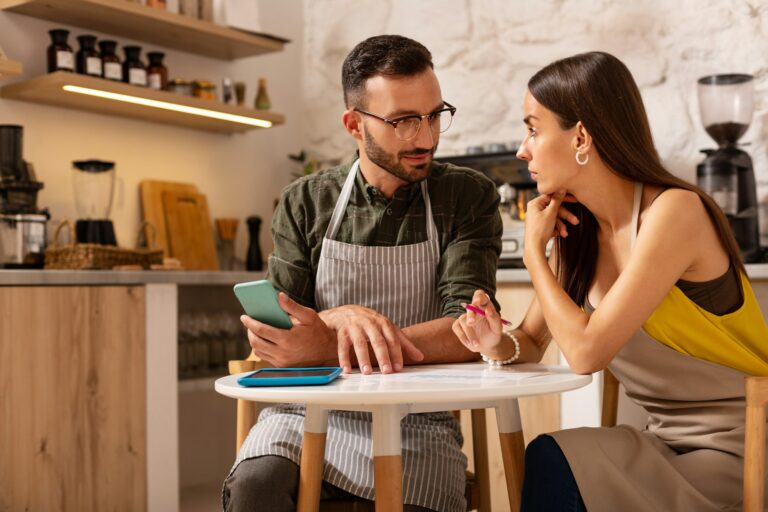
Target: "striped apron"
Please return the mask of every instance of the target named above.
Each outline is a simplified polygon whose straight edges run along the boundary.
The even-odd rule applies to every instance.
[[[348,244],[334,240],[344,215],[359,168],[359,159],[352,166],[337,202],[324,238],[316,276],[316,302],[318,311],[349,304],[357,304],[376,310],[401,328],[439,318],[441,313],[440,300],[436,292],[436,278],[440,255],[437,230],[432,215],[426,180],[419,183],[425,205],[428,238],[425,242],[402,246],[371,247]],[[403,502],[439,511],[463,512],[466,508],[464,493],[466,458],[460,449],[463,441],[457,420],[451,413],[409,414],[401,422],[403,461]],[[323,480],[367,500],[374,500],[371,413],[343,411],[329,412]],[[244,443],[233,468],[243,460],[264,455],[283,456],[299,465],[305,406],[284,404],[265,409]]]

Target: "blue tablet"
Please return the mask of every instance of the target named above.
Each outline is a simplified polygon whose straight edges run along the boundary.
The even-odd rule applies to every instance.
[[[339,376],[342,370],[340,367],[316,367],[314,368],[263,368],[242,377],[238,379],[238,384],[248,387],[259,386],[296,386],[319,385],[327,384]]]

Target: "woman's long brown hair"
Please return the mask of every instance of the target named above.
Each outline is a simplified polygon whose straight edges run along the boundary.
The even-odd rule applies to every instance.
[[[592,137],[594,146],[602,160],[613,173],[632,181],[666,188],[673,187],[689,190],[698,194],[718,232],[723,246],[733,266],[741,272],[745,271],[738,246],[726,217],[713,199],[697,187],[673,175],[663,167],[654,145],[647,117],[639,90],[627,67],[617,58],[605,52],[588,52],[553,62],[536,73],[528,83],[528,90],[538,102],[558,116],[561,128],[568,129],[580,121]],[[569,237],[556,239],[557,277],[568,294],[578,305],[583,305],[595,273],[598,250],[598,225],[595,216],[581,204],[563,203],[581,220],[578,225],[569,227]]]

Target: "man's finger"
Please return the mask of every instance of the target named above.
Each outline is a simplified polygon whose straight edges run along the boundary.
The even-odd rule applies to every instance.
[[[350,342],[346,334],[343,334],[338,341],[337,346],[339,365],[342,369],[344,373],[350,373],[352,367],[350,355]]]
[[[368,349],[368,341],[364,332],[359,327],[350,327],[349,332],[351,343],[354,348],[360,371],[364,374],[370,374],[372,369],[370,359],[370,355]]]
[[[369,325],[366,329],[366,333],[374,352],[375,357],[381,372],[384,373],[392,373],[392,364],[389,352],[389,346],[385,338],[375,325]]]
[[[258,321],[246,315],[241,315],[240,320],[247,329],[262,338],[273,343],[277,343],[284,340],[289,331],[285,329],[280,329]]]
[[[313,309],[302,306],[293,300],[286,294],[283,292],[278,293],[278,303],[285,312],[299,320],[300,323],[304,324],[308,324],[313,322],[317,316],[317,314]]]
[[[390,323],[386,323],[382,328],[382,333],[386,340],[389,347],[389,353],[391,360],[393,371],[400,371],[403,367],[403,361],[402,348],[398,340],[394,327]]]
[[[416,361],[421,361],[424,359],[424,355],[413,343],[402,331],[398,329],[400,343],[406,354],[412,359]]]
[[[259,357],[268,361],[272,360],[272,351],[275,346],[274,344],[258,336],[252,332],[248,330],[247,338],[253,352]]]

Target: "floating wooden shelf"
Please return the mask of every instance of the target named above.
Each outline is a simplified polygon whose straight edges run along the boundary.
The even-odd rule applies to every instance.
[[[112,34],[157,45],[215,58],[229,60],[283,50],[286,40],[267,36],[257,35],[217,25],[213,23],[145,6],[124,0],[0,0],[0,9],[60,23]]]
[[[21,74],[23,68],[21,63],[13,60],[0,58],[0,80]]]
[[[275,125],[283,124],[286,120],[282,114],[226,104],[216,101],[185,96],[165,91],[160,91],[68,72],[57,72],[1,87],[0,95],[4,98],[40,103],[122,117],[133,118],[196,129],[226,133],[244,132],[259,127],[234,120],[249,122],[267,121]],[[200,109],[209,115],[226,117],[229,119],[219,119],[182,111],[168,109]],[[65,86],[77,88],[85,94],[64,90]],[[94,91],[113,98],[94,96]],[[114,99],[114,95],[121,95],[122,100]],[[155,105],[138,104],[133,102],[150,103]]]

